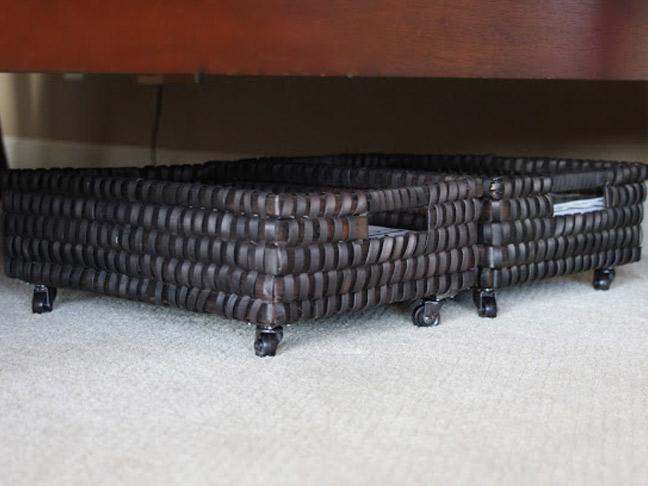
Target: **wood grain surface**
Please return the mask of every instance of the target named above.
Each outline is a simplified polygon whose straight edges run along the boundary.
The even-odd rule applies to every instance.
[[[19,2],[1,1],[0,33],[0,71],[182,73],[376,76],[622,79],[648,79],[648,3],[644,0],[435,0],[220,0],[144,0],[134,1],[62,0],[23,0]]]

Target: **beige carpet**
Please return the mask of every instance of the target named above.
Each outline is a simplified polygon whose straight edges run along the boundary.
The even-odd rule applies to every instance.
[[[30,310],[30,286],[0,278],[0,485],[232,484],[477,485],[501,484],[648,485],[648,262],[621,268],[610,292],[595,292],[590,285],[591,274],[533,284],[500,292],[500,316],[495,321],[478,319],[468,294],[444,307],[442,326],[423,330],[412,326],[405,307],[391,307],[291,326],[276,358],[258,359],[252,352],[253,329],[241,323],[72,291],[61,291],[54,313],[34,316]]]

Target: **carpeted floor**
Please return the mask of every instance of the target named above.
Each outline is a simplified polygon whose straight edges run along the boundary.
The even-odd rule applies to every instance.
[[[414,328],[404,307],[397,306],[290,326],[277,358],[258,359],[252,352],[253,329],[241,323],[72,291],[61,290],[54,313],[34,316],[30,310],[30,286],[0,277],[0,485],[232,484],[483,485],[493,484],[648,485],[648,262],[621,268],[610,292],[595,292],[590,285],[591,274],[552,280],[500,292],[500,318],[485,321],[477,317],[468,294],[445,306],[440,328]]]

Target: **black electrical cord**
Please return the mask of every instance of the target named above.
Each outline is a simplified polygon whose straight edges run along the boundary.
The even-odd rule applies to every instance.
[[[3,141],[2,128],[0,124],[0,173],[4,171],[8,170],[8,163]],[[2,187],[0,187],[0,196],[2,196]]]
[[[1,123],[0,125],[0,171],[9,169],[8,168],[8,163],[3,141],[2,128]]]
[[[155,166],[157,163],[157,141],[159,129],[161,115],[163,102],[163,97],[164,85],[160,84],[157,88],[155,109],[154,122],[151,139],[151,164]]]

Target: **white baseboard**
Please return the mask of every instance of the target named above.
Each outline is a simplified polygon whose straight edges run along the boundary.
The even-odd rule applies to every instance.
[[[136,166],[147,165],[151,163],[150,148],[139,146],[99,144],[6,136],[3,138],[10,168],[40,168],[63,167],[103,167]],[[157,149],[157,161],[158,165],[185,163],[196,163],[211,160],[234,160],[248,156],[248,154]]]

